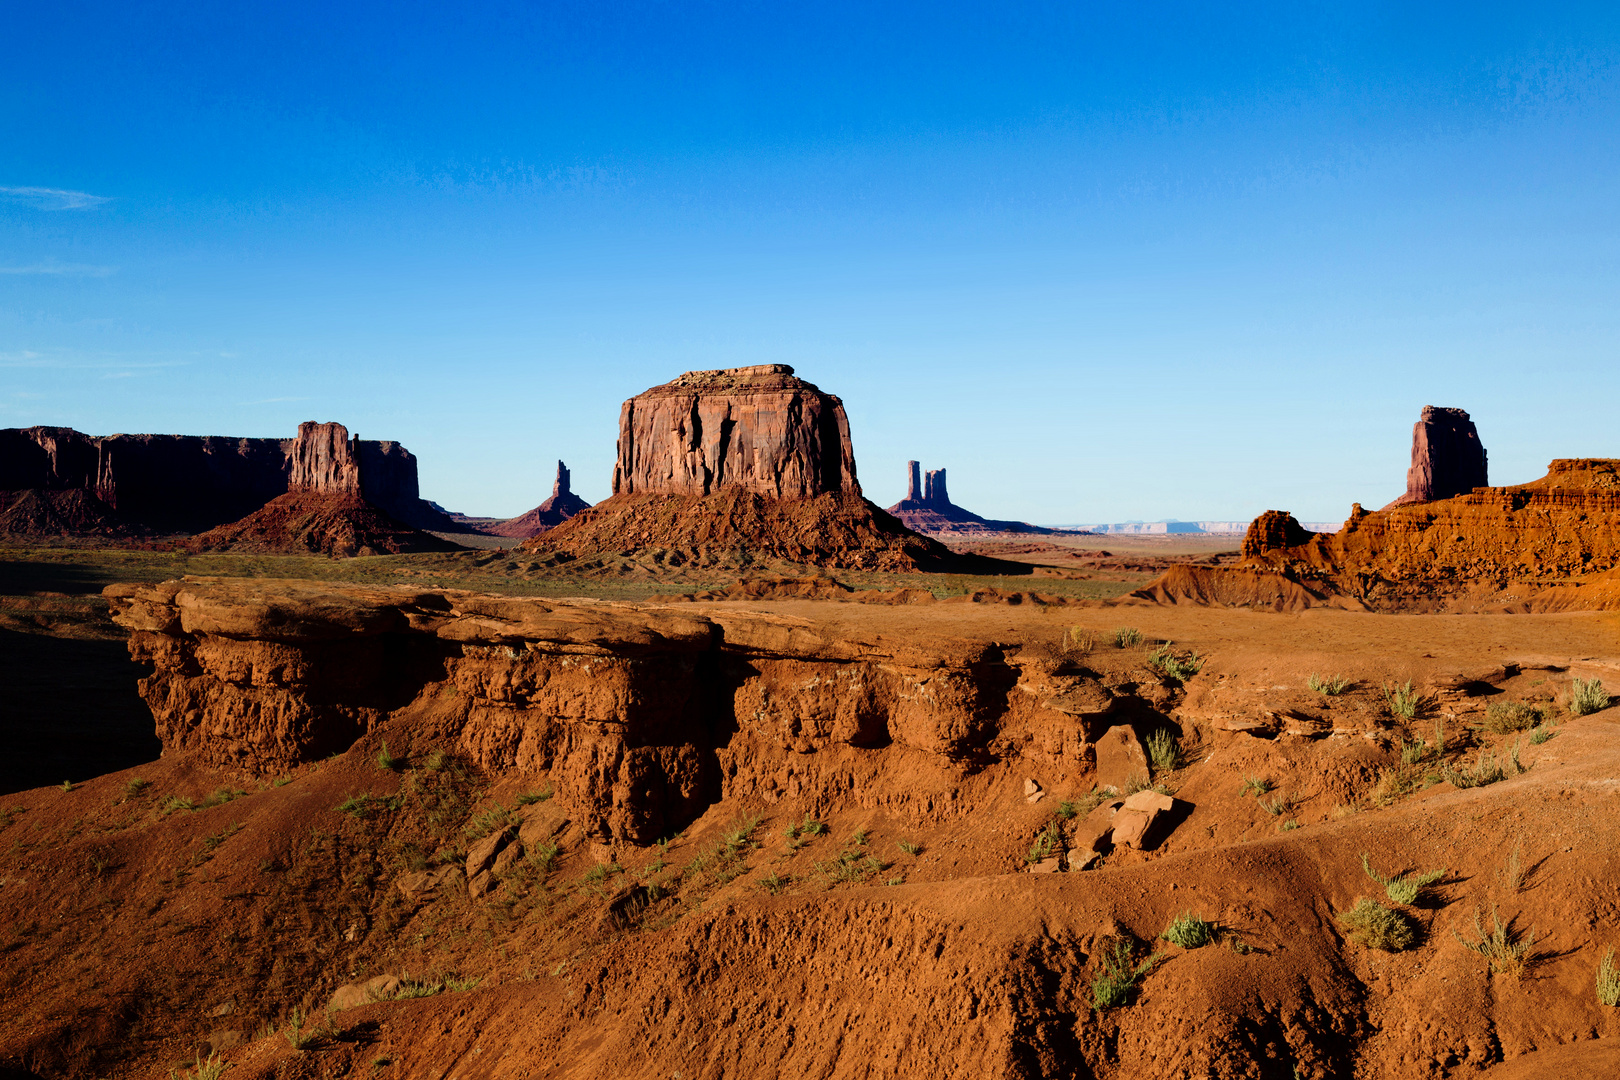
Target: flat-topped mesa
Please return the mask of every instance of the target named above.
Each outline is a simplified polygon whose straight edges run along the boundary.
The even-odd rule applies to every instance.
[[[840,399],[795,376],[789,365],[770,364],[722,370],[689,372],[625,401],[621,411],[613,494],[648,494],[710,495],[728,487],[780,499],[813,498],[827,493],[860,495],[847,418]]]
[[[1413,430],[1411,461],[1407,474],[1407,491],[1385,508],[1411,503],[1434,501],[1467,494],[1477,488],[1488,486],[1487,471],[1487,454],[1480,441],[1477,430],[1466,411],[1456,408],[1425,406]]]
[[[351,440],[345,426],[341,423],[308,421],[300,424],[297,436],[289,450],[288,490],[327,493],[360,494],[362,490],[360,460],[355,448],[359,439]]]

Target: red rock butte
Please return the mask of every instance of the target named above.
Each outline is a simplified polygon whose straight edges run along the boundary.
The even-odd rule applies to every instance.
[[[627,400],[622,407],[613,494],[647,493],[709,495],[723,488],[735,488],[777,498],[812,498],[829,492],[860,496],[847,418],[840,399],[795,376],[789,365],[771,364],[688,373]]]
[[[862,497],[843,402],[793,374],[792,367],[772,364],[724,370],[690,372],[625,401],[621,411],[612,497],[524,543],[575,557],[610,552],[676,552],[683,561],[768,557],[805,565],[895,571],[941,568],[964,561],[940,543],[918,534]]]

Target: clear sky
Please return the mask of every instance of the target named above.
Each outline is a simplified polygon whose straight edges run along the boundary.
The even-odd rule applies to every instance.
[[[948,469],[954,500],[985,515],[1052,522],[1249,517],[1269,507],[1328,522],[1402,491],[1412,424],[1424,403],[1468,408],[1478,424],[1497,484],[1534,479],[1553,456],[1620,456],[1620,10],[1613,5],[734,3],[77,3],[7,4],[0,41],[0,426],[69,425],[82,430],[288,436],[302,419],[340,420],[363,437],[402,440],[419,458],[424,496],[466,513],[516,515],[547,495],[556,458],[567,459],[583,497],[606,497],[620,401],[688,369],[783,361],[846,401],[866,494],[884,506],[902,497],[906,459]]]

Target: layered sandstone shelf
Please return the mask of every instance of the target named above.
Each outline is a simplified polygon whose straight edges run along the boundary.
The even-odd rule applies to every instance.
[[[1456,604],[1495,605],[1520,610],[1620,609],[1620,459],[1561,459],[1551,462],[1547,476],[1525,485],[1480,488],[1448,499],[1398,504],[1372,513],[1357,506],[1337,534],[1309,534],[1285,511],[1268,511],[1252,524],[1243,546],[1248,568],[1242,571],[1211,568],[1176,572],[1153,583],[1139,594],[1159,601],[1194,600],[1202,593],[1265,606],[1309,606],[1314,602],[1355,602],[1379,610],[1437,609]],[[1257,573],[1279,577],[1288,584],[1266,585],[1250,580]]]
[[[156,667],[139,689],[153,711],[166,752],[187,752],[215,765],[261,776],[341,750],[389,720],[440,733],[483,769],[548,773],[561,801],[600,840],[645,843],[678,830],[719,799],[840,796],[873,805],[931,801],[985,756],[1029,756],[1079,774],[1093,767],[1096,741],[1116,714],[1149,707],[1131,685],[1103,686],[1095,677],[1023,660],[994,644],[914,634],[893,641],[844,637],[797,618],[594,602],[504,598],[453,591],[332,587],[297,582],[199,581],[109,587],[117,621],[131,631],[131,655]],[[876,780],[886,769],[912,770],[911,779],[885,786]]]

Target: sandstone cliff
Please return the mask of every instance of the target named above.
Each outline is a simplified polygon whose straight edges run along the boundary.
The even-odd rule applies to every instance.
[[[791,366],[773,364],[722,370],[689,372],[626,401],[622,407],[613,490],[615,494],[645,493],[707,495],[728,487],[778,498],[811,498],[828,493],[860,495],[847,419],[841,400],[794,376]]]
[[[488,527],[485,531],[498,535],[528,538],[559,525],[592,505],[571,492],[571,471],[559,460],[551,496],[534,509],[524,514]]]
[[[1136,595],[1157,600],[1211,596],[1289,596],[1289,606],[1351,601],[1378,610],[1563,610],[1620,608],[1620,459],[1561,459],[1551,462],[1547,476],[1522,486],[1477,488],[1452,498],[1401,504],[1370,513],[1357,504],[1338,533],[1309,534],[1285,511],[1268,511],[1253,523],[1243,545],[1248,568],[1242,572],[1209,568],[1165,576]],[[1262,587],[1247,579],[1256,571],[1277,575],[1305,591],[1282,584]]]
[[[645,844],[678,831],[721,798],[883,800],[893,808],[911,796],[875,782],[884,767],[907,772],[920,806],[934,797],[917,772],[946,784],[974,772],[987,754],[1028,755],[1083,772],[1094,762],[1093,744],[1128,704],[1088,675],[1020,662],[995,645],[911,633],[889,642],[846,637],[800,621],[748,613],[676,613],[657,607],[301,582],[208,580],[113,586],[106,591],[136,659],[156,666],[140,686],[166,750],[263,777],[329,755],[389,721],[440,734],[483,769],[549,775],[560,804],[597,839]]]
[[[419,496],[416,458],[394,442],[351,439],[341,424],[302,424],[297,439],[274,439],[140,434],[93,437],[69,428],[0,429],[0,508],[12,505],[35,508],[11,515],[15,528],[0,518],[0,529],[15,535],[123,536],[139,533],[197,533],[241,519],[292,489],[359,495],[391,516],[417,528],[453,531],[461,528]]]
[[[1466,494],[1479,487],[1487,487],[1487,455],[1468,413],[1462,409],[1425,406],[1414,428],[1410,465],[1407,475],[1407,491],[1384,509],[1408,503],[1432,501]]]

